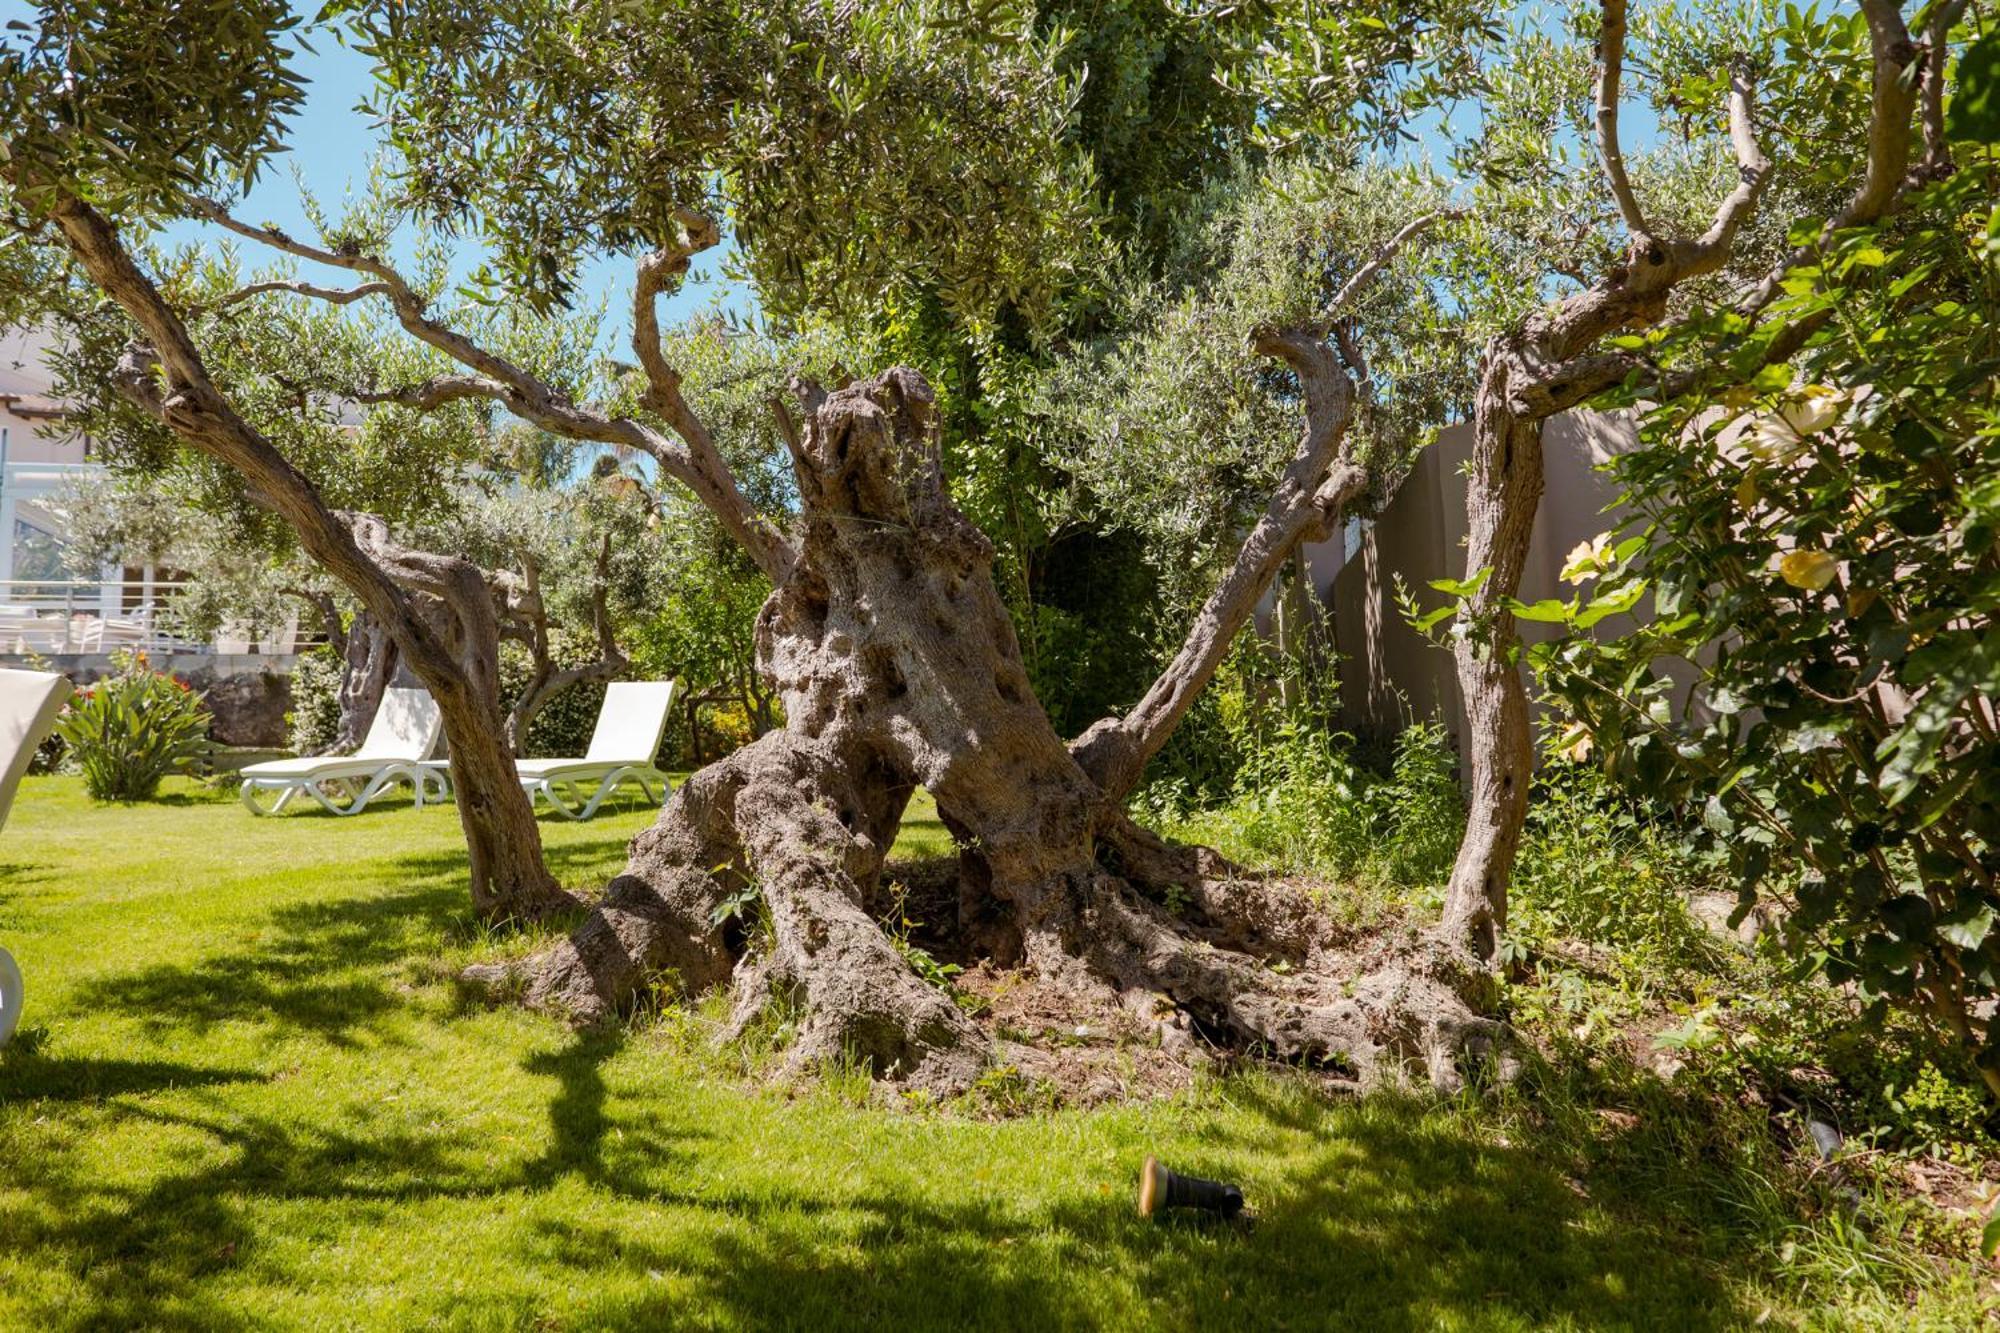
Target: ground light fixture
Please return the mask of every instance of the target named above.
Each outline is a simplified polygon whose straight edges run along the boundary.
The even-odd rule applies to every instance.
[[[1164,1217],[1170,1209],[1193,1209],[1226,1219],[1234,1219],[1244,1211],[1244,1196],[1239,1186],[1176,1173],[1159,1163],[1155,1157],[1148,1155],[1142,1168],[1138,1201],[1140,1215],[1150,1217]]]

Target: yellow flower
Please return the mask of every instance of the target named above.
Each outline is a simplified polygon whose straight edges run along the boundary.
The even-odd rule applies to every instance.
[[[1746,471],[1735,492],[1735,497],[1739,506],[1746,510],[1753,508],[1759,497],[1757,470],[1753,468]]]
[[[1796,550],[1785,554],[1779,562],[1778,571],[1784,581],[1795,588],[1815,592],[1825,589],[1833,580],[1837,571],[1837,562],[1833,556],[1823,551],[1811,550]]]
[[[1564,581],[1580,585],[1598,576],[1612,563],[1613,549],[1609,534],[1600,534],[1593,539],[1581,542],[1568,553],[1560,575]]]
[[[1788,462],[1803,452],[1809,439],[1838,421],[1847,394],[1822,386],[1809,386],[1796,397],[1783,404],[1775,411],[1759,415],[1745,436],[1744,447],[1757,458],[1772,463]]]

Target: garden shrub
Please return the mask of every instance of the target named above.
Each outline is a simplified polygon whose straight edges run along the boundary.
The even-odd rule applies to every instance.
[[[1641,448],[1617,459],[1632,534],[1578,548],[1565,575],[1608,591],[1521,609],[1524,616],[1567,623],[1574,632],[1535,651],[1536,670],[1618,782],[1702,812],[1694,832],[1731,870],[1741,912],[1769,911],[1796,958],[1863,996],[1877,1022],[1893,1004],[1961,1044],[2000,1100],[2000,835],[2000,730],[2000,605],[1993,572],[2000,555],[2000,217],[1985,181],[1971,172],[1916,192],[1892,225],[1832,237],[1818,266],[1799,270],[1758,340],[1792,326],[1811,331],[1800,354],[1718,394],[1696,374],[1694,391],[1645,410]],[[1652,349],[1704,365],[1762,353],[1725,312]],[[1651,618],[1622,635],[1593,631],[1596,608],[1650,596]]]
[[[186,683],[148,668],[144,653],[121,656],[117,671],[75,694],[56,725],[72,752],[90,795],[100,801],[138,801],[150,799],[167,773],[190,769],[201,754],[211,718],[206,708]]]
[[[1716,941],[1689,910],[1689,895],[1711,885],[1713,870],[1686,846],[1687,830],[1676,822],[1672,811],[1653,807],[1617,787],[1598,769],[1550,751],[1539,768],[1513,884],[1509,934],[1531,944],[1570,938],[1634,953],[1659,968],[1710,956]]]
[[[1358,760],[1352,737],[1330,730],[1309,713],[1269,726],[1261,741],[1244,745],[1242,764],[1227,800],[1204,810],[1185,785],[1172,779],[1150,783],[1134,800],[1146,819],[1178,836],[1209,843],[1234,859],[1333,876],[1374,886],[1432,887],[1448,876],[1465,820],[1453,756],[1441,727],[1429,723],[1411,728],[1398,738],[1389,774],[1380,774]]]
[[[304,755],[325,753],[334,743],[339,729],[339,691],[343,668],[340,656],[328,645],[320,645],[300,654],[296,660],[291,680],[292,709],[287,713],[291,747],[296,753]]]

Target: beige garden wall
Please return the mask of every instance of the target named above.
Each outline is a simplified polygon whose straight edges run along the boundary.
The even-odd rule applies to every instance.
[[[1386,511],[1358,537],[1338,536],[1307,551],[1308,572],[1331,617],[1341,680],[1342,726],[1360,735],[1392,733],[1420,720],[1441,719],[1455,738],[1463,733],[1463,715],[1450,654],[1422,638],[1405,623],[1395,598],[1398,574],[1429,608],[1444,597],[1427,586],[1433,579],[1464,576],[1466,466],[1472,441],[1469,423],[1447,428],[1433,447],[1426,450]],[[1519,595],[1526,601],[1570,594],[1557,575],[1572,547],[1615,525],[1616,486],[1594,466],[1634,447],[1637,436],[1630,415],[1574,412],[1551,419],[1544,434],[1546,483]],[[1523,623],[1524,638],[1546,635],[1549,627]]]

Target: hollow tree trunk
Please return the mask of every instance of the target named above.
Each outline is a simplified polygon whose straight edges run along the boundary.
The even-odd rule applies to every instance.
[[[1489,572],[1460,614],[1470,631],[1455,642],[1455,662],[1468,725],[1462,749],[1469,759],[1468,820],[1448,886],[1444,928],[1484,961],[1493,959],[1505,923],[1509,886],[1527,809],[1533,758],[1530,718],[1513,616],[1505,605],[1517,596],[1543,485],[1541,418],[1518,415],[1508,401],[1511,358],[1491,355],[1477,397],[1468,508],[1467,570]]]
[[[343,655],[343,669],[338,691],[339,720],[332,748],[335,753],[352,753],[360,744],[373,721],[385,691],[396,674],[400,656],[391,635],[373,614],[365,610],[358,612],[346,633]]]
[[[945,992],[919,979],[867,910],[911,791],[924,786],[961,845],[960,935],[1003,962],[1023,962],[1042,982],[1113,1004],[1163,1040],[1188,1040],[1189,1025],[1213,1037],[1372,1074],[1387,1057],[1420,1056],[1448,1083],[1458,1053],[1492,1033],[1469,1009],[1462,984],[1484,985],[1476,967],[1395,950],[1335,963],[1332,924],[1299,893],[1277,885],[1217,883],[1218,865],[1139,831],[1074,758],[1032,693],[1013,627],[991,577],[992,545],[948,500],[936,448],[933,397],[916,373],[898,369],[827,396],[808,394],[809,418],[795,446],[802,516],[796,558],[757,618],[758,661],[783,705],[784,726],[689,779],[645,835],[602,904],[568,940],[528,963],[473,970],[489,984],[518,976],[529,1002],[589,1023],[630,1006],[662,975],[696,991],[734,975],[741,1018],[782,997],[801,1015],[792,1059],[801,1065],[859,1056],[884,1077],[935,1089],[964,1087],[986,1062],[986,1037]],[[769,939],[721,911],[744,884],[762,894]],[[1296,971],[1273,972],[1271,959],[1287,958]]]

